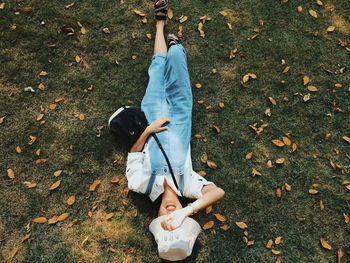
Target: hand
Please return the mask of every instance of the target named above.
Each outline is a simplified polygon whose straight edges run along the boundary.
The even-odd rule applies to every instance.
[[[162,126],[166,123],[169,123],[170,121],[171,120],[165,117],[161,117],[155,121],[147,127],[147,130],[151,133],[157,133],[168,129],[168,127],[166,126]]]
[[[165,217],[164,221],[161,222],[161,226],[162,226],[164,230],[172,231],[181,226],[186,217],[187,217],[192,214],[193,214],[193,209],[191,206],[187,206],[187,207],[177,210],[176,210],[167,216]]]

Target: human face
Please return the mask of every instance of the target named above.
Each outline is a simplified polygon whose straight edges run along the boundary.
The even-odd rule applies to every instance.
[[[170,186],[167,185],[166,181],[165,179],[164,186],[164,192],[162,196],[162,201],[159,209],[158,216],[166,215],[171,213],[174,211],[182,208],[182,206],[176,193],[172,190]]]

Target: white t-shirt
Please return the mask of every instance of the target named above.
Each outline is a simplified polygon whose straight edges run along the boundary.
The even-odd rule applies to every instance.
[[[146,142],[143,152],[136,152],[128,153],[127,162],[126,175],[128,182],[128,188],[134,192],[145,193],[152,174],[150,158],[149,157],[148,145]],[[206,185],[216,185],[212,182],[208,181],[197,173],[193,171],[190,150],[190,146],[186,158],[184,173],[184,197],[192,199],[199,199],[202,195],[202,188]],[[176,188],[170,173],[164,174],[157,174],[151,191],[149,195],[150,199],[154,202],[164,191],[164,180],[167,179],[167,184],[176,192],[179,197],[181,194]],[[179,182],[179,178],[175,175],[177,182]]]

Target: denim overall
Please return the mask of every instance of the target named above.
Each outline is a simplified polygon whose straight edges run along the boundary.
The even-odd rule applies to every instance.
[[[183,195],[184,185],[184,173],[186,157],[190,147],[192,108],[192,93],[190,79],[187,66],[186,52],[184,48],[181,44],[176,44],[171,47],[166,55],[158,53],[153,56],[151,64],[148,70],[149,80],[145,94],[140,107],[144,111],[149,124],[161,117],[168,117],[171,122],[167,124],[168,130],[156,134],[157,135],[170,161],[175,176],[178,180],[179,191]],[[156,176],[165,175],[170,173],[165,159],[159,147],[153,137],[149,137],[148,142],[148,146],[151,163],[152,174],[146,190],[146,195],[151,192]]]

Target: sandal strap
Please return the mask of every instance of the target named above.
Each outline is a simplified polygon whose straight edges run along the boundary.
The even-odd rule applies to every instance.
[[[167,0],[157,0],[154,5],[155,11],[156,13],[161,12],[165,14],[167,13],[168,9],[168,2]],[[163,3],[159,5],[156,5],[157,1],[158,2],[162,1],[161,2]]]
[[[167,18],[167,16],[165,15],[157,15],[154,17],[158,20],[166,20]]]

